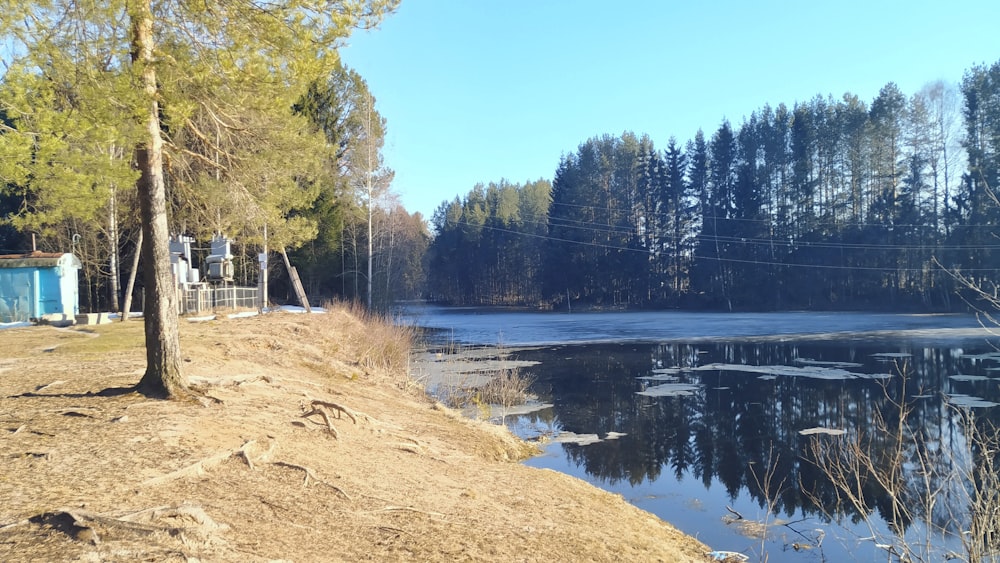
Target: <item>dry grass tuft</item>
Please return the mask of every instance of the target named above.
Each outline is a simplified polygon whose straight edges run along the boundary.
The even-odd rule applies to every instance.
[[[331,319],[351,318],[364,326],[364,330],[353,332],[354,340],[352,344],[359,365],[369,374],[387,377],[400,381],[409,380],[409,372],[411,353],[417,333],[413,327],[393,323],[392,319],[387,316],[369,311],[359,304],[346,302],[328,302],[323,305]]]

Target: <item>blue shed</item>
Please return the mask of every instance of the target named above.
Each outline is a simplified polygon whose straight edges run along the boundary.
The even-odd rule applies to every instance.
[[[0,322],[15,322],[41,318],[46,315],[62,314],[73,320],[79,311],[78,272],[82,266],[80,260],[71,253],[44,253],[36,251],[32,253],[0,256]]]

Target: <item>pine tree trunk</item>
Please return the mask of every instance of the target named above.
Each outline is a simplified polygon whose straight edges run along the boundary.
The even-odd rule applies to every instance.
[[[113,185],[111,192],[109,203],[109,234],[108,234],[110,249],[109,263],[111,291],[111,310],[114,312],[120,312],[119,303],[120,284],[119,269],[119,234],[117,216],[117,202],[116,189]]]
[[[148,102],[146,110],[146,143],[136,147],[136,159],[140,174],[137,185],[143,234],[141,250],[144,264],[144,313],[147,368],[137,387],[142,393],[175,399],[187,394],[187,380],[181,370],[178,324],[176,285],[172,275],[169,248],[169,239],[162,160],[163,146],[158,116],[157,87],[153,55],[152,13],[149,0],[138,0],[129,10],[132,26],[133,62],[141,71],[142,82]]]

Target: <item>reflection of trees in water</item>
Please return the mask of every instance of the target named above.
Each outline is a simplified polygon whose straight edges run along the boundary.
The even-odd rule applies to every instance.
[[[997,401],[995,381],[962,383],[948,379],[948,375],[986,373],[984,363],[961,357],[961,349],[917,348],[819,343],[769,343],[724,343],[586,346],[561,348],[557,353],[538,351],[543,363],[537,369],[539,387],[551,390],[555,418],[563,429],[581,433],[624,432],[627,436],[586,446],[564,445],[569,460],[607,483],[627,482],[636,485],[668,473],[675,479],[693,477],[708,487],[717,478],[733,499],[744,489],[764,509],[775,500],[775,510],[789,516],[800,510],[807,515],[832,514],[843,508],[833,484],[806,458],[808,438],[798,431],[819,426],[845,429],[849,436],[864,436],[878,456],[887,460],[898,443],[910,473],[899,476],[914,504],[931,506],[919,498],[927,483],[918,478],[916,459],[934,464],[931,477],[942,481],[931,484],[944,491],[931,516],[942,524],[968,508],[954,505],[967,499],[942,480],[968,457],[961,422],[941,398],[942,393],[961,392]],[[898,374],[888,379],[829,380],[782,376],[768,380],[751,373],[679,370],[678,381],[703,385],[694,396],[648,397],[635,392],[658,383],[637,379],[661,368],[690,368],[716,363],[760,365],[795,365],[795,359],[806,358],[820,362],[856,362],[864,366],[847,368],[857,373],[897,373],[901,366],[879,361],[871,354],[889,351],[912,354],[904,359],[912,376],[905,389]],[[872,479],[863,480],[864,494],[888,522],[893,512],[882,487]],[[892,401],[905,400],[910,409],[902,436],[872,427],[872,421],[882,416],[888,429],[900,427],[899,414],[890,407]],[[776,463],[775,481],[767,485],[757,478]],[[996,418],[995,409],[979,410],[979,415]],[[850,519],[859,520],[867,515],[854,513]],[[768,500],[765,488],[778,498]]]

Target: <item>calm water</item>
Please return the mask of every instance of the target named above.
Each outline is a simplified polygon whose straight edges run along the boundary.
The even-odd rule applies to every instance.
[[[969,458],[959,415],[948,403],[965,405],[980,417],[998,417],[1000,356],[994,355],[990,336],[972,316],[783,313],[763,314],[619,313],[563,314],[426,308],[409,309],[409,319],[436,330],[431,337],[444,345],[497,345],[513,348],[517,359],[539,362],[528,370],[536,380],[533,390],[549,408],[507,421],[521,435],[593,435],[594,443],[550,443],[543,454],[526,463],[575,475],[615,493],[695,536],[713,548],[744,552],[757,561],[886,561],[886,552],[865,538],[873,534],[855,511],[831,520],[835,490],[808,459],[811,442],[838,438],[802,435],[800,431],[820,427],[877,436],[876,414],[895,421],[892,399],[905,398],[914,432],[904,438],[906,452],[937,452],[931,458],[942,473]],[[947,512],[963,513],[965,498],[954,490],[942,497],[934,515],[936,522],[948,523]],[[770,523],[764,540],[731,518],[737,512],[747,520]],[[910,467],[903,480],[917,490],[918,472]],[[907,528],[912,538],[927,538],[919,524]],[[870,519],[880,533],[886,528],[875,509]],[[936,537],[931,541],[941,548],[959,548]]]

